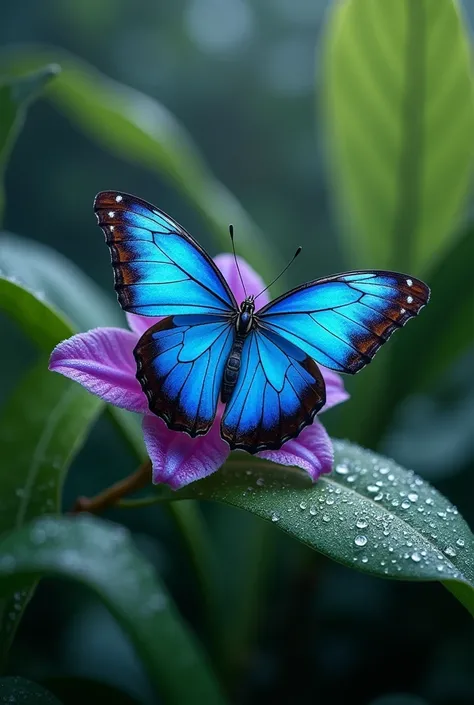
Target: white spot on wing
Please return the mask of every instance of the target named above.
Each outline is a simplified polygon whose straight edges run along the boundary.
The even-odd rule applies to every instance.
[[[111,232],[115,231],[114,230],[114,225],[113,225],[109,226],[110,233]]]
[[[408,296],[407,299],[407,301],[410,305],[413,301],[413,297],[412,296]]]
[[[409,287],[411,287],[413,285],[413,281],[411,279],[407,279],[406,282]]]
[[[406,309],[402,308],[401,307],[400,312],[401,314],[405,314],[406,313]]]
[[[116,202],[118,203],[122,201],[123,197],[119,194],[115,197]],[[411,285],[410,283],[409,285]]]
[[[111,218],[113,218],[115,214],[114,211],[109,211],[108,213],[108,217]]]

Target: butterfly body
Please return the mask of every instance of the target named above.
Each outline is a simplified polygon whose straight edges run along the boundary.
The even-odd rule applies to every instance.
[[[98,194],[93,207],[110,249],[118,299],[125,311],[146,316],[167,316],[143,333],[134,351],[137,367],[137,377],[148,399],[150,410],[163,419],[169,428],[185,432],[193,437],[206,434],[214,422],[219,400],[226,406],[221,419],[221,435],[231,447],[253,452],[279,448],[313,421],[315,414],[326,404],[325,384],[317,363],[339,372],[354,374],[367,364],[395,330],[417,314],[429,299],[429,289],[423,282],[403,274],[378,270],[349,272],[310,282],[291,291],[256,311],[255,297],[249,296],[239,305],[223,277],[209,256],[189,234],[171,218],[147,202],[127,194],[109,191]]]

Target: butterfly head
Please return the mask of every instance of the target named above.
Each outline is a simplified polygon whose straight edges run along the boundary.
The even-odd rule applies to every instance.
[[[242,335],[248,334],[252,328],[253,324],[253,318],[255,310],[254,297],[252,294],[246,298],[241,304],[239,313],[236,319],[236,328],[238,333]]]

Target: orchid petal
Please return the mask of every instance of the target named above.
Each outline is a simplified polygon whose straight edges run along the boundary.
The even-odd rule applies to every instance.
[[[59,373],[77,382],[107,402],[128,410],[140,413],[147,413],[148,409],[147,399],[135,377],[136,366],[133,354],[133,349],[136,343],[136,335],[129,331],[117,328],[97,328],[84,333],[75,335],[57,345],[51,354],[49,369]]]
[[[261,451],[258,456],[282,465],[299,467],[307,472],[313,481],[317,480],[320,475],[331,471],[334,457],[332,444],[326,430],[316,418],[313,424],[303,429],[298,437],[287,442],[278,450]]]
[[[219,254],[214,258],[214,262],[223,275],[236,299],[239,305],[246,297],[236,266],[233,255],[229,254]],[[242,257],[237,257],[239,268],[245,285],[247,296],[251,295],[256,296],[265,288],[265,284],[263,280],[247,262]],[[268,292],[264,292],[258,299],[257,310],[265,305],[269,301]]]
[[[128,324],[130,329],[140,337],[151,327],[164,318],[162,317],[155,317],[143,316],[136,314],[126,312],[126,316]]]
[[[155,484],[166,483],[174,490],[212,474],[222,466],[229,454],[229,446],[220,436],[219,422],[215,422],[206,435],[192,438],[183,432],[170,431],[162,419],[149,415],[144,417],[143,424],[143,430],[146,447],[153,466],[153,480]]]
[[[343,378],[338,374],[324,367],[320,366],[320,369],[324,379],[326,387],[326,402],[320,413],[326,411],[336,405],[348,400],[350,397],[349,393],[345,390]]]

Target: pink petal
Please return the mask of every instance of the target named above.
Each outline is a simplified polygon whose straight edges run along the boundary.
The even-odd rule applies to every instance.
[[[320,413],[326,411],[334,406],[347,400],[350,396],[344,387],[344,382],[342,376],[320,365],[320,367],[326,386],[326,403]]]
[[[128,324],[131,330],[132,331],[137,334],[138,337],[141,337],[149,328],[162,319],[162,317],[148,317],[130,313],[126,311],[126,316]]]
[[[97,328],[84,333],[75,335],[56,346],[51,355],[49,369],[57,372],[77,382],[107,402],[134,412],[144,413],[148,411],[147,400],[135,376],[136,366],[132,351],[138,339],[134,333],[119,328]]]
[[[219,421],[215,422],[207,434],[193,439],[183,432],[170,431],[162,419],[155,416],[149,415],[143,418],[143,430],[146,447],[153,466],[153,480],[154,484],[165,483],[175,490],[211,474],[220,468],[225,461],[229,454],[229,447],[226,442],[221,439]]]
[[[278,451],[264,451],[257,454],[258,456],[282,465],[299,467],[308,473],[313,481],[317,480],[320,475],[331,471],[333,462],[333,446],[325,429],[316,418],[311,426],[305,427],[298,437],[287,442]]]
[[[234,295],[239,305],[245,298],[244,290],[238,274],[233,255],[229,254],[219,254],[213,259],[216,265],[222,273]],[[241,274],[246,286],[247,294],[256,296],[265,288],[265,284],[263,280],[247,262],[242,257],[237,257]],[[256,305],[257,310],[269,302],[268,293],[267,291],[258,298]]]

